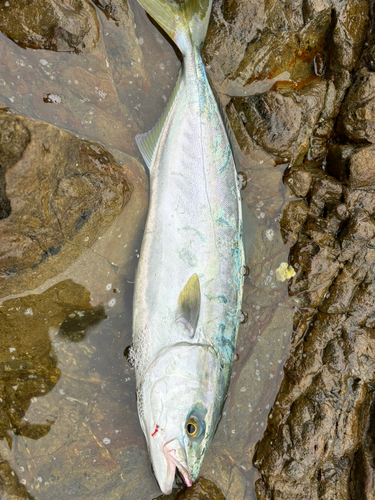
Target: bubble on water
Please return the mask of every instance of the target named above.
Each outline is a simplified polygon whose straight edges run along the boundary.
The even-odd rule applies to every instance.
[[[240,324],[245,324],[248,320],[248,314],[245,312],[241,310],[239,316],[239,320]]]
[[[109,438],[104,438],[103,440],[103,444],[108,445],[112,442],[111,441]]]
[[[114,298],[112,299],[108,302],[108,306],[110,307],[114,307],[116,303],[116,299]]]
[[[57,94],[47,94],[47,101],[51,103],[58,104],[60,104],[62,101],[62,97]]]
[[[272,241],[274,238],[274,231],[273,229],[269,229],[265,231],[266,238],[270,241]]]
[[[48,61],[44,59],[41,59],[40,58],[39,63],[44,66],[48,65]]]
[[[247,175],[243,172],[239,171],[237,175],[237,179],[239,188],[242,190],[246,188],[248,180]]]
[[[112,283],[108,283],[106,286],[106,290],[108,291],[111,290],[112,286]]]
[[[241,268],[241,272],[243,276],[248,276],[250,271],[249,267],[245,265],[246,266],[242,266]]]

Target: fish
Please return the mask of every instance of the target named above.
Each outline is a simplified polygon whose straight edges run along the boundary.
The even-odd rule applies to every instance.
[[[176,44],[183,57],[182,67],[168,105],[152,130],[135,138],[150,174],[150,201],[136,274],[133,307],[133,342],[131,357],[135,369],[138,416],[147,444],[154,473],[162,492],[168,495],[172,490],[177,469],[187,486],[191,486],[197,478],[220,418],[230,379],[241,312],[246,255],[255,236],[257,218],[245,216],[228,122],[208,79],[201,55],[212,9],[212,0],[187,0],[177,3],[172,0],[137,0],[140,4]]]

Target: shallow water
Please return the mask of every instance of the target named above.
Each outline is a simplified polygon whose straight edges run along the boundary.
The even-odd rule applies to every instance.
[[[12,295],[1,299],[0,371],[1,375],[1,429],[0,453],[4,462],[0,469],[4,491],[15,498],[54,499],[151,499],[161,494],[152,473],[136,410],[134,372],[122,353],[131,342],[131,317],[133,284],[139,246],[139,230],[128,231],[120,214],[102,237],[112,242],[112,262],[97,258],[99,254],[91,246],[64,272],[50,278],[33,290],[12,290]],[[82,138],[96,141],[111,152],[121,165],[129,154],[141,160],[133,138],[136,133],[150,129],[157,120],[174,86],[180,63],[173,48],[153,25],[136,2],[132,0],[130,7],[134,13],[135,34],[132,63],[124,55],[122,28],[97,9],[100,26],[100,38],[97,48],[90,53],[75,54],[22,48],[0,34],[0,106],[69,131]],[[282,367],[288,353],[295,304],[288,295],[287,282],[278,281],[275,269],[288,260],[288,246],[283,243],[278,226],[282,209],[291,196],[281,180],[286,164],[275,167],[271,156],[250,147],[248,158],[242,158],[241,169],[247,172],[249,182],[243,193],[261,222],[248,264],[250,272],[245,281],[244,311],[249,317],[240,330],[232,379],[222,418],[200,474],[215,483],[228,500],[255,499],[253,483],[258,474],[252,464],[253,449],[262,434],[283,374]],[[140,225],[143,217],[138,217],[134,223]]]

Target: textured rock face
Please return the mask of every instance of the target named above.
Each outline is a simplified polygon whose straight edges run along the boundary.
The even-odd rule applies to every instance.
[[[5,152],[1,156],[4,188],[2,208],[3,218],[0,222],[1,239],[0,260],[2,297],[21,289],[33,289],[50,277],[63,270],[101,235],[108,226],[121,211],[130,198],[133,188],[124,171],[115,161],[113,156],[95,144],[82,141],[69,134],[49,125],[2,113],[0,120],[0,146]]]
[[[91,51],[95,46],[99,37],[99,23],[93,6],[85,0],[70,0],[63,2],[56,0],[39,0],[31,2],[24,0],[17,0],[17,2],[3,2],[0,6],[0,30],[17,43],[25,47],[35,49],[46,49],[60,51]]]
[[[285,181],[295,195],[304,196],[307,205],[294,201],[287,204],[280,222],[285,240],[291,241],[290,262],[296,272],[290,283],[289,290],[299,307],[295,314],[291,354],[284,368],[284,379],[269,417],[266,431],[256,450],[253,462],[263,476],[256,483],[258,500],[307,499],[372,499],[374,490],[373,397],[375,341],[374,328],[375,296],[374,280],[375,194],[374,186],[375,160],[373,148],[373,74],[370,70],[371,59],[367,48],[341,107],[334,140],[330,143],[324,171],[319,168],[319,160],[306,157],[301,166],[292,168],[285,176]],[[329,66],[328,75],[337,74],[333,81],[338,93],[343,89],[341,76],[353,66],[353,52]],[[342,35],[336,21],[332,32],[333,40]]]

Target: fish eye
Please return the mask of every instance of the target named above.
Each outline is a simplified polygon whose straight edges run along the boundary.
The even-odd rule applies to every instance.
[[[190,417],[186,423],[185,428],[187,436],[192,439],[199,437],[202,433],[204,426],[196,417]]]
[[[185,426],[187,435],[191,438],[193,438],[197,437],[198,433],[198,424],[195,420],[191,419],[189,419]]]

